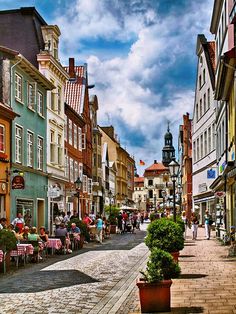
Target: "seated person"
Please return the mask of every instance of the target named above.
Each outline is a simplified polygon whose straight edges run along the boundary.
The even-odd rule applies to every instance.
[[[28,240],[29,231],[29,227],[27,226],[26,225],[23,229],[23,232],[21,234],[22,239],[24,240]],[[16,226],[15,228],[17,228]]]
[[[39,235],[42,241],[45,243],[48,241],[48,233],[47,235],[46,230],[44,226],[42,226],[40,227],[40,231]]]
[[[69,249],[70,243],[70,241],[68,231],[64,223],[61,223],[59,227],[55,231],[55,236],[58,237],[65,237],[65,245],[67,253],[71,253],[73,252]]]
[[[79,226],[78,228],[74,222],[73,224],[72,222],[71,227],[69,231],[70,234],[73,234],[74,240],[75,238],[78,242],[80,239],[80,234],[81,232]]]
[[[28,241],[41,241],[41,239],[39,235],[37,233],[37,229],[36,227],[32,227],[30,233],[28,233]]]
[[[16,231],[14,230],[14,226],[11,224],[10,223],[7,227],[7,229],[13,233],[15,234],[13,235],[16,235]]]

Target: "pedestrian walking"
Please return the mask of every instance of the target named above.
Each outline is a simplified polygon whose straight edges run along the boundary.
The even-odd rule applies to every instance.
[[[196,213],[193,212],[191,218],[191,222],[192,238],[194,240],[198,239],[197,238],[198,225],[199,223]]]
[[[102,244],[103,236],[103,222],[99,215],[97,215],[96,218],[95,222],[96,228],[96,240],[100,243]]]
[[[184,211],[182,211],[182,213],[181,218],[184,223],[185,230],[184,234],[184,238],[186,238],[187,229],[188,225],[188,221],[186,216],[186,212]]]
[[[210,239],[211,231],[212,219],[211,215],[210,215],[208,210],[205,211],[204,219],[205,229],[205,234],[208,241]]]

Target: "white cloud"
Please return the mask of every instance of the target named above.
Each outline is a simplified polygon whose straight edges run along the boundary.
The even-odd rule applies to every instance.
[[[115,6],[113,11],[108,9],[106,0],[77,0],[75,6],[66,14],[57,18],[57,22],[62,32],[63,40],[73,51],[79,44],[81,39],[89,40],[99,37],[109,40],[115,38],[121,41],[135,39],[126,56],[109,58],[109,54],[104,58],[99,57],[96,53],[86,56],[89,72],[89,82],[97,85],[93,91],[98,95],[99,103],[99,118],[102,124],[108,124],[107,113],[113,122],[123,121],[129,124],[131,131],[137,130],[147,138],[144,146],[141,142],[140,146],[129,144],[128,135],[121,141],[127,145],[128,151],[136,156],[137,160],[146,159],[147,163],[152,163],[154,159],[161,159],[161,152],[163,145],[163,137],[166,129],[167,119],[171,121],[171,128],[176,144],[179,124],[182,123],[182,117],[184,113],[192,111],[194,95],[194,86],[188,88],[184,86],[178,90],[173,86],[172,75],[174,69],[177,73],[175,66],[181,58],[187,57],[196,58],[195,51],[197,33],[208,33],[210,22],[213,0],[197,2],[191,0],[188,12],[183,12],[182,16],[168,15],[163,19],[157,18],[157,13],[150,9],[143,13],[134,14],[124,10],[119,1],[113,1]],[[122,125],[118,123],[115,127],[122,130]],[[82,54],[86,55],[86,50],[82,50]],[[181,75],[176,80],[182,81]],[[135,2],[131,1],[131,9]],[[122,19],[117,13],[122,14]]]

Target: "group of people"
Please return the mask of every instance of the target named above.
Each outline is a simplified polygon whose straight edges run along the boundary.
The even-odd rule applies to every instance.
[[[121,234],[125,232],[134,232],[135,229],[140,229],[140,223],[143,223],[143,219],[140,218],[143,217],[143,214],[134,212],[135,213],[131,213],[124,211],[121,210],[118,215],[117,218],[117,223],[118,229]]]
[[[182,220],[184,221],[185,225],[185,237],[186,235],[187,230],[188,226],[191,230],[192,232],[192,239],[196,241],[197,237],[199,221],[198,215],[194,212],[192,212],[190,219],[187,218],[186,213],[184,210],[182,213]],[[205,212],[204,218],[203,216],[205,231],[206,239],[209,240],[210,240],[211,232],[211,226],[213,222],[212,217],[209,213],[209,212],[207,209]]]

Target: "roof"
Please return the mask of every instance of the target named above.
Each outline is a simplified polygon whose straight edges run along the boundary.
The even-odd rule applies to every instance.
[[[144,181],[144,177],[134,177],[134,182],[137,183],[143,183]]]
[[[164,166],[161,162],[159,163],[157,162],[153,164],[149,167],[145,169],[145,173],[147,171],[154,171],[158,170],[159,171],[163,171],[168,170],[168,168]]]
[[[82,66],[76,66],[75,65],[74,70],[76,77],[75,79],[72,79],[66,82],[65,89],[65,102],[74,110],[81,115],[83,112],[85,92],[87,81],[87,66],[85,65]],[[69,73],[69,67],[65,67],[66,72]]]

